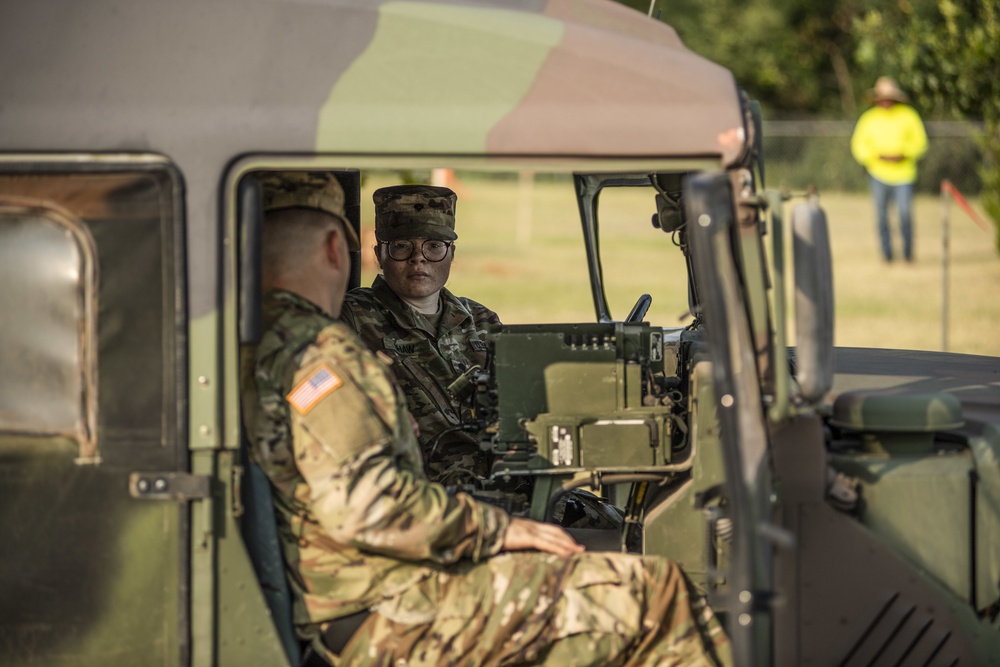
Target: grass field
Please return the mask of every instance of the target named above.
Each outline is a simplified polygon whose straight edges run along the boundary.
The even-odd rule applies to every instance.
[[[507,323],[595,321],[577,208],[571,182],[564,178],[495,180],[464,174],[454,186],[459,195],[456,254],[449,289],[488,305]],[[826,193],[820,196],[830,224],[836,296],[835,345],[930,350],[942,350],[942,203],[939,197],[919,196],[915,202],[916,262],[886,265],[880,258],[869,199],[863,194]],[[661,326],[677,326],[688,321],[684,259],[668,235],[652,227],[650,221],[654,208],[651,189],[617,188],[601,194],[602,263],[612,316],[622,320],[641,293],[650,293],[654,301],[646,320]],[[994,250],[992,233],[982,231],[953,203],[950,207],[950,251],[947,350],[1000,357],[1000,259]],[[361,199],[368,247],[372,245],[371,191],[394,180],[368,179]],[[368,262],[361,283],[370,284],[375,270]]]

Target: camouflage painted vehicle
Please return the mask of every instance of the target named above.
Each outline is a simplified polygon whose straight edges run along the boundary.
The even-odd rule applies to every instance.
[[[524,170],[559,174],[577,196],[596,317],[592,322],[508,326],[491,342],[494,366],[476,380],[479,423],[468,425],[498,457],[491,499],[543,519],[566,491],[585,485],[621,508],[625,530],[586,536],[595,548],[633,548],[678,559],[707,592],[726,624],[740,665],[983,665],[1000,663],[1000,471],[1000,360],[972,356],[834,348],[831,270],[824,215],[814,199],[791,206],[765,187],[757,115],[728,72],[686,50],[669,27],[621,5],[595,0],[521,0],[510,2],[88,0],[0,4],[0,527],[0,663],[7,665],[295,665],[299,659],[266,488],[244,457],[238,398],[238,350],[258,329],[259,172],[330,169],[341,177],[359,227],[367,174],[443,168],[502,174]],[[617,187],[646,188],[654,223],[635,221],[652,236],[672,235],[687,269],[673,283],[686,291],[694,321],[682,328],[648,324],[645,296],[625,319],[613,319],[604,293],[598,196]],[[796,348],[788,348],[784,284],[795,282]]]

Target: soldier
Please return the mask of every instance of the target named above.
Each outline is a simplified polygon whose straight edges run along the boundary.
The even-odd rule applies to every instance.
[[[251,433],[251,454],[271,480],[287,571],[295,598],[294,619],[301,636],[310,640],[314,659],[329,665],[553,664],[594,665],[730,665],[729,643],[715,617],[678,567],[668,560],[613,553],[586,553],[559,527],[510,516],[463,493],[451,495],[425,477],[405,400],[390,370],[338,319],[349,274],[349,248],[357,247],[358,239],[343,217],[343,192],[333,176],[290,174],[265,178],[264,284],[264,332],[259,344],[247,351],[242,397]]]
[[[345,299],[341,317],[373,350],[385,352],[392,360],[391,368],[406,396],[409,407],[418,424],[418,437],[428,478],[446,484],[469,484],[489,476],[491,462],[489,454],[479,448],[477,439],[462,429],[473,422],[471,404],[475,373],[488,365],[485,336],[499,328],[500,322],[495,312],[470,299],[457,297],[445,288],[454,256],[456,194],[448,188],[425,185],[402,185],[382,188],[374,192],[376,245],[373,249],[382,274],[377,276],[371,287],[352,290]]]

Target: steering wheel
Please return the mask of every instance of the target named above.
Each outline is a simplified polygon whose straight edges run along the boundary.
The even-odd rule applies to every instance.
[[[651,304],[652,300],[650,294],[642,294],[637,301],[628,315],[625,320],[626,323],[637,323],[642,322]]]

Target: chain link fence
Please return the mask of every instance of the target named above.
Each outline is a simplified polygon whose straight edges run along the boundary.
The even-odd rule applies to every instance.
[[[814,185],[822,191],[862,192],[867,190],[867,180],[863,169],[853,159],[850,152],[850,140],[855,123],[850,121],[786,121],[775,120],[763,122],[765,169],[765,180],[768,187],[785,188],[795,191]],[[976,138],[979,128],[974,124],[959,122],[929,121],[925,123],[929,141],[928,151],[918,165],[917,192],[939,193],[942,180],[950,180],[965,196],[977,196],[983,188],[979,170],[983,157]]]

